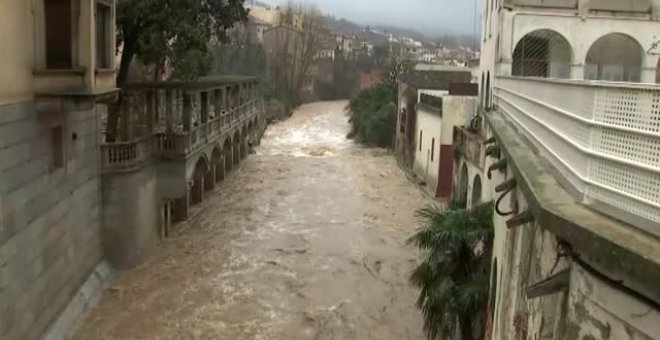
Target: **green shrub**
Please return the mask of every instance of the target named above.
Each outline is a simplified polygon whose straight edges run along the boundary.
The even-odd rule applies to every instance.
[[[393,102],[393,90],[391,86],[385,83],[381,83],[371,88],[361,91],[355,98],[351,100],[347,108],[349,112],[350,118],[351,130],[348,137],[368,146],[381,147],[392,147],[395,134],[396,118],[397,107]]]

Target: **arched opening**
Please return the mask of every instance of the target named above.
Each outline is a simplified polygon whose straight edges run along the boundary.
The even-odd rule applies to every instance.
[[[479,175],[476,175],[474,181],[473,180],[472,193],[472,207],[476,206],[481,203],[482,199],[482,184],[481,179]]]
[[[213,149],[212,156],[212,171],[214,174],[216,182],[224,180],[225,172],[225,165],[223,159],[223,155],[218,146]]]
[[[560,34],[554,31],[546,29],[542,29],[528,33],[517,43],[513,53],[512,72],[512,76],[531,77],[556,78],[569,78],[573,51],[571,46],[567,40]]]
[[[241,156],[241,137],[239,133],[239,131],[236,131],[232,139],[233,145],[233,162],[234,167],[239,164],[239,163],[241,159],[240,154]]]
[[[636,40],[627,35],[619,33],[612,33],[604,36],[595,41],[588,51],[585,63],[585,79],[591,80],[621,81],[626,82],[641,82],[641,71],[643,63],[644,50]]]
[[[193,174],[193,185],[191,191],[191,204],[197,204],[202,202],[204,197],[205,184],[204,184],[206,175],[209,171],[208,163],[204,157],[200,157],[197,162]]]
[[[467,208],[468,188],[468,172],[467,165],[464,163],[462,167],[459,179],[458,196],[458,203],[462,206]]]
[[[231,138],[227,138],[224,143],[223,148],[224,173],[225,175],[233,169],[233,158],[232,143]]]
[[[248,153],[249,137],[247,127],[245,124],[241,129],[241,155],[240,153],[241,159],[242,159],[247,157]]]

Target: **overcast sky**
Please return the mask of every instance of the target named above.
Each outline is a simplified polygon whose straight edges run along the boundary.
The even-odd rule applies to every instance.
[[[333,14],[338,18],[344,18],[365,25],[378,25],[383,24],[415,29],[427,35],[435,35],[447,33],[457,33],[472,34],[474,30],[475,16],[475,1],[480,8],[482,0],[307,0],[303,3],[312,3],[318,5],[319,9],[328,14]],[[477,11],[477,30],[480,29],[481,10]],[[285,4],[287,0],[269,0],[265,1],[276,4]]]

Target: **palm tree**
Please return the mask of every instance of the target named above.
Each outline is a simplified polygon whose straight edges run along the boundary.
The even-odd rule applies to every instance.
[[[476,334],[483,333],[484,320],[488,297],[493,229],[492,215],[494,206],[489,202],[477,206],[469,210],[459,209],[452,207],[444,211],[434,205],[430,205],[416,212],[420,225],[415,235],[407,241],[424,252],[423,259],[410,275],[410,282],[421,290],[416,304],[422,312],[424,319],[424,329],[429,340],[451,339],[460,334],[460,340],[474,340]]]

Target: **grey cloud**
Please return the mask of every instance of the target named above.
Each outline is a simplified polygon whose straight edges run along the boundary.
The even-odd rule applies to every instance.
[[[414,29],[429,35],[435,35],[453,33],[470,34],[481,29],[481,0],[351,0],[308,0],[304,2],[314,4],[325,13],[330,14],[366,25],[391,25]],[[287,0],[270,0],[275,4],[285,4]]]

